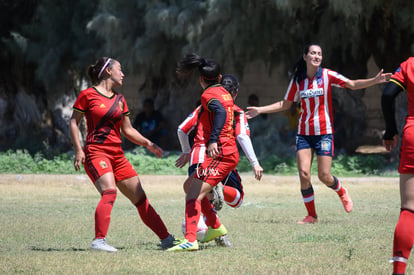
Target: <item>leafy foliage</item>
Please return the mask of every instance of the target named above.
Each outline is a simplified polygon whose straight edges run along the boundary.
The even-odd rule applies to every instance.
[[[45,158],[42,154],[38,153],[32,156],[28,151],[19,150],[15,151],[10,150],[4,153],[0,153],[0,173],[15,174],[72,174],[76,173],[73,167],[73,156],[66,154],[62,154],[51,159]],[[381,155],[367,155],[351,156],[341,155],[332,162],[332,173],[339,176],[362,176],[385,175],[397,175],[397,163],[390,163],[386,157]],[[128,151],[125,155],[139,174],[154,175],[187,175],[187,168],[178,169],[174,166],[175,162],[179,155],[173,152],[161,158],[157,158],[150,152],[143,148],[137,148],[132,151]],[[295,158],[271,156],[265,159],[261,160],[261,164],[266,174],[283,175],[293,175],[297,174],[297,168]],[[237,169],[241,172],[247,172],[251,173],[252,169],[247,158],[243,156],[240,159]],[[315,161],[311,171],[313,175],[318,175]]]
[[[42,133],[56,131],[59,127],[56,119],[50,119],[62,96],[75,96],[85,83],[85,68],[100,56],[113,56],[121,60],[128,74],[134,74],[146,80],[137,90],[142,97],[150,96],[156,99],[157,105],[174,118],[187,111],[175,106],[194,106],[194,98],[186,95],[198,87],[177,80],[174,72],[176,62],[184,53],[193,52],[220,61],[225,71],[237,73],[241,79],[245,66],[255,61],[264,61],[270,73],[275,67],[289,68],[300,56],[302,46],[306,43],[317,41],[323,46],[325,63],[352,78],[365,76],[367,69],[363,66],[372,55],[378,64],[388,71],[394,70],[400,61],[412,54],[414,26],[411,19],[414,12],[414,2],[403,0],[387,1],[383,0],[349,1],[335,0],[287,1],[275,0],[259,1],[237,0],[205,0],[201,1],[181,0],[138,1],[70,1],[32,0],[28,1],[1,1],[0,45],[3,49],[0,59],[3,65],[0,76],[0,148],[17,148],[14,144],[19,131],[34,128],[28,123],[35,123],[37,128],[47,127],[48,131],[33,130]],[[21,90],[26,91],[28,99],[32,95],[36,102],[25,108],[16,108],[16,104],[25,104],[24,100],[15,100]],[[18,119],[37,112],[41,121]],[[62,139],[50,138],[52,146],[56,146]],[[30,134],[22,135],[26,141],[30,139]],[[361,105],[357,99],[355,105]]]

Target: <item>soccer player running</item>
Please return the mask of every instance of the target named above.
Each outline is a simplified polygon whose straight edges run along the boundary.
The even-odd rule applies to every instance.
[[[388,81],[392,74],[384,74],[382,70],[373,78],[365,79],[351,80],[332,70],[321,67],[322,57],[322,48],[318,45],[312,44],[306,46],[301,57],[293,69],[293,73],[284,99],[267,106],[255,107],[247,107],[248,111],[246,113],[247,118],[252,118],[260,114],[278,112],[289,109],[293,102],[300,102],[301,110],[296,139],[296,156],[302,196],[308,215],[302,220],[298,221],[298,224],[310,224],[318,221],[314,200],[314,191],[311,182],[311,166],[315,151],[317,156],[318,177],[321,182],[336,192],[341,200],[346,212],[352,212],[353,203],[348,192],[336,177],[331,175],[331,165],[334,152],[332,98],[331,89],[332,85],[353,90],[365,88]]]
[[[181,145],[182,153],[176,162],[176,167],[181,168],[189,162],[188,174],[191,175],[199,164],[204,161],[205,147],[204,143],[199,140],[196,135],[193,146],[191,149],[188,136],[196,128],[202,108],[199,106],[178,126],[177,133]],[[260,165],[253,148],[250,138],[250,133],[248,123],[243,110],[234,104],[234,127],[236,138],[241,147],[253,168],[256,180],[260,180],[263,173],[263,169]],[[230,206],[236,208],[241,206],[244,194],[241,179],[236,169],[223,179],[223,192],[225,202]],[[237,96],[239,85],[238,79],[231,75],[223,75],[221,82],[223,86],[232,96],[234,101]],[[186,192],[189,186],[184,186]]]
[[[197,68],[200,76],[200,85],[204,89],[201,99],[201,105],[203,109],[200,115],[196,134],[203,143],[206,149],[203,155],[204,161],[199,165],[194,173],[188,177],[184,185],[189,186],[186,196],[185,218],[186,222],[186,228],[185,239],[179,244],[166,251],[191,251],[198,250],[198,243],[196,239],[196,231],[201,212],[203,212],[208,228],[205,236],[200,242],[204,243],[227,234],[227,230],[223,224],[221,224],[211,204],[206,195],[232,171],[236,168],[239,158],[238,150],[236,145],[233,127],[234,111],[233,112],[234,103],[231,95],[220,83],[221,79],[220,66],[216,62],[205,59],[195,54],[187,54],[178,64],[177,69],[177,73],[183,76],[187,76]]]
[[[408,101],[408,114],[406,118],[406,123],[402,132],[402,139],[400,153],[399,174],[400,172],[400,193],[401,207],[399,219],[396,225],[394,233],[393,254],[392,263],[393,261],[393,274],[404,274],[408,260],[414,241],[414,156],[413,152],[414,148],[414,57],[410,57],[402,63],[392,76],[390,81],[385,87],[382,97],[382,107],[386,128],[383,138],[383,144],[389,152],[398,146],[398,132],[395,117],[395,100],[398,94],[403,91],[407,91]]]
[[[158,214],[150,204],[142,187],[136,171],[125,157],[121,145],[121,137],[120,132],[133,143],[144,146],[154,153],[157,157],[161,157],[163,152],[161,148],[140,134],[131,124],[129,117],[130,113],[124,96],[116,92],[114,88],[122,86],[124,75],[121,68],[121,64],[116,60],[108,57],[103,57],[98,59],[96,63],[88,67],[88,74],[93,86],[81,91],[74,104],[74,110],[70,122],[70,134],[75,152],[75,158],[74,162],[75,170],[80,170],[81,164],[101,195],[101,199],[97,206],[95,214],[95,237],[89,249],[110,252],[117,252],[116,248],[108,244],[105,239],[109,227],[112,208],[117,195],[117,188],[135,205],[143,222],[162,240],[160,244],[163,249],[171,247],[177,242],[169,232]],[[86,116],[87,134],[85,145],[82,150],[79,134],[79,123],[83,116]]]

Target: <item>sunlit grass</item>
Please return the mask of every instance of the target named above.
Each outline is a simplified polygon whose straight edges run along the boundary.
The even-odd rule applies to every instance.
[[[229,230],[229,238],[234,245],[231,249],[216,247],[214,243],[207,243],[200,251],[192,253],[170,253],[159,250],[157,238],[141,221],[136,210],[128,200],[119,193],[113,209],[108,241],[120,250],[114,254],[92,252],[88,249],[94,233],[93,215],[99,196],[87,177],[82,175],[0,175],[0,225],[0,274],[24,273],[41,274],[391,274],[392,267],[387,260],[391,257],[393,232],[399,213],[398,179],[394,178],[354,178],[342,179],[342,183],[347,187],[354,201],[354,212],[346,214],[336,194],[314,179],[314,185],[317,209],[319,216],[319,224],[300,226],[295,223],[306,215],[300,194],[298,180],[295,176],[289,177],[265,176],[258,184],[250,174],[244,174],[245,201],[241,208],[235,209],[226,206],[219,213],[221,220]],[[184,213],[184,197],[182,191],[183,176],[141,176],[148,198],[173,234],[182,238],[181,229]],[[408,275],[411,269],[409,264]]]

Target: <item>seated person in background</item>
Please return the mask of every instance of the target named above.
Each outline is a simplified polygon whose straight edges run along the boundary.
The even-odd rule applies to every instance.
[[[167,138],[168,132],[166,122],[162,114],[154,108],[154,102],[152,98],[148,98],[144,100],[143,107],[143,111],[136,116],[133,125],[139,132],[147,138],[151,140],[158,145],[162,147],[167,147]]]

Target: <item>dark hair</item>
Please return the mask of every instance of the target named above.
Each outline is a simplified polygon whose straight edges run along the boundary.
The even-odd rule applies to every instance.
[[[296,81],[299,82],[303,80],[306,74],[307,68],[305,60],[303,59],[303,55],[301,55],[301,56],[294,66],[293,67],[291,71],[291,80],[292,78]],[[312,46],[316,46],[320,47],[319,44],[313,43],[311,44],[307,44],[303,49],[303,50],[302,54],[306,54],[305,55],[309,52],[309,48]]]
[[[144,102],[143,100],[143,105],[147,104],[154,105],[154,100],[151,98],[145,98]]]
[[[177,63],[176,71],[178,75],[184,77],[189,75],[197,68],[201,76],[207,84],[215,84],[219,82],[219,77],[221,72],[220,65],[214,61],[205,59],[194,53],[187,54],[187,55]]]
[[[238,92],[239,87],[239,83],[238,79],[234,76],[229,74],[226,74],[222,76],[222,78],[221,83],[226,90],[233,96]]]
[[[89,66],[87,72],[90,79],[93,85],[99,84],[100,81],[104,79],[105,75],[105,69],[109,67],[111,69],[115,61],[116,60],[108,57],[100,57],[95,63],[95,64]]]

